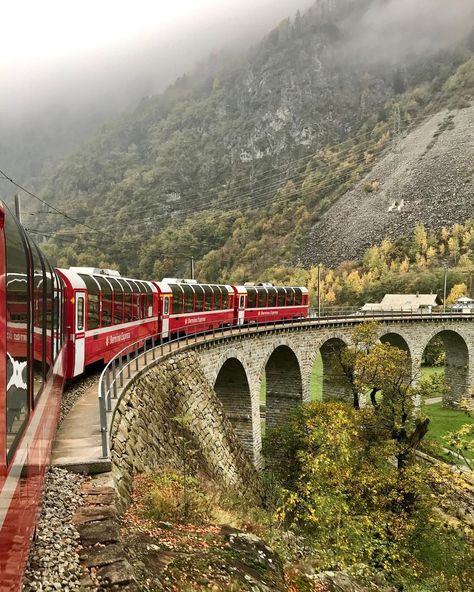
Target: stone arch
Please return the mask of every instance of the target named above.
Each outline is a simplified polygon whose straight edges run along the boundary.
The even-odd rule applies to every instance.
[[[470,368],[470,357],[467,337],[458,328],[449,327],[440,327],[430,333],[429,337],[425,342],[420,354],[420,360],[423,355],[424,351],[432,339],[436,337],[440,337],[444,346],[445,356],[444,371],[447,390],[443,398],[443,405],[447,407],[456,407],[461,400],[469,395],[471,383],[472,368]]]
[[[230,359],[234,358],[240,362],[244,369],[248,379],[250,378],[251,373],[246,359],[242,352],[234,348],[227,348],[220,356],[217,363],[212,365],[212,375],[207,377],[212,385],[216,382],[219,373],[222,368],[226,362]]]
[[[290,411],[303,402],[303,384],[301,368],[298,358],[293,349],[289,346],[285,344],[281,344],[273,348],[267,358],[264,368],[266,375],[266,405],[265,422],[268,429],[274,428],[281,424],[285,419]]]
[[[319,347],[322,359],[323,373],[322,396],[322,401],[341,401],[353,404],[353,395],[350,382],[344,373],[339,360],[339,356],[342,350],[348,345],[344,338],[338,335],[334,335],[325,340]]]
[[[241,361],[234,357],[228,357],[218,372],[214,385],[214,389],[223,406],[225,414],[232,425],[244,448],[253,460],[254,453],[253,430],[251,396],[249,382],[245,369]]]
[[[411,380],[414,376],[414,362],[412,352],[409,344],[406,338],[398,332],[388,330],[382,334],[379,339],[381,343],[387,344],[391,346],[396,347],[404,351],[408,354],[409,360],[409,364],[410,374],[407,378],[407,380]]]

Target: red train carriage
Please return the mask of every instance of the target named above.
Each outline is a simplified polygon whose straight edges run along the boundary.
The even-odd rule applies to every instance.
[[[269,284],[254,285],[236,286],[235,290],[238,297],[238,307],[236,311],[236,323],[243,324],[290,320],[307,317],[309,312],[309,294],[306,287],[293,287],[273,286]]]
[[[166,278],[161,282],[154,282],[159,294],[160,304],[160,326],[159,331],[163,333],[163,337],[172,337],[206,331],[234,324],[234,308],[235,292],[233,287],[228,285],[206,284],[199,284],[194,280],[183,280]]]
[[[0,204],[0,460],[0,588],[2,592],[19,590],[37,515],[44,476],[56,427],[60,401],[64,381],[65,349],[63,315],[63,290],[60,280],[36,246],[27,236],[14,217],[4,205]]]
[[[65,285],[69,339],[67,379],[82,374],[87,366],[96,362],[107,362],[128,345],[150,337],[158,332],[158,292],[154,283],[122,277],[118,272],[93,268],[57,269]]]

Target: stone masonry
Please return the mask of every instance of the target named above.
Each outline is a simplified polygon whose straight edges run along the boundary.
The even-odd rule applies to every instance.
[[[257,468],[262,465],[261,450],[260,393],[262,378],[266,375],[266,425],[272,427],[280,423],[291,409],[309,399],[311,373],[316,356],[321,352],[323,361],[323,399],[353,400],[349,387],[331,359],[338,348],[350,343],[354,325],[362,321],[358,318],[330,324],[304,324],[292,328],[274,327],[257,334],[245,334],[222,337],[213,342],[188,346],[157,365],[134,382],[119,404],[112,428],[112,459],[120,487],[125,494],[129,489],[133,472],[155,467],[171,460],[178,463],[179,431],[172,417],[182,414],[190,415],[190,422],[186,429],[211,475],[236,488],[250,488],[255,482],[249,458]],[[417,379],[424,350],[433,337],[441,335],[446,351],[445,374],[449,390],[443,402],[447,406],[453,406],[474,391],[474,324],[468,317],[449,322],[434,317],[422,322],[409,319],[399,322],[384,321],[380,323],[380,340],[405,349],[409,353],[412,365],[413,379]]]

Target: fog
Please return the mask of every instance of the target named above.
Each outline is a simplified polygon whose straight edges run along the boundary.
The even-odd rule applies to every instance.
[[[178,76],[214,50],[237,49],[257,40],[283,18],[309,6],[313,0],[168,0],[137,0],[133,2],[120,0],[81,1],[47,0],[40,2],[31,0],[7,4],[2,9],[2,21],[9,24],[0,36],[0,125],[16,124],[55,108],[72,114],[76,111],[102,105],[110,112],[127,107],[142,96],[162,90]]]
[[[344,25],[352,40],[345,48],[347,54],[360,61],[382,61],[401,62],[409,56],[423,57],[451,47],[467,36],[474,29],[474,0],[374,0],[365,14],[359,27],[350,31],[354,23],[348,20]],[[352,3],[358,3],[365,0],[352,0]]]

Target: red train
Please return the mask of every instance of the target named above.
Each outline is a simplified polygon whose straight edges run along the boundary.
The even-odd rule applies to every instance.
[[[170,279],[159,282],[124,278],[116,272],[91,268],[53,269],[8,209],[0,203],[0,391],[0,592],[19,590],[38,511],[44,477],[56,428],[64,380],[82,374],[87,366],[99,362],[107,362],[127,346],[161,333],[167,339],[227,326],[302,318],[308,315],[309,298],[307,288],[293,287],[217,285]]]

